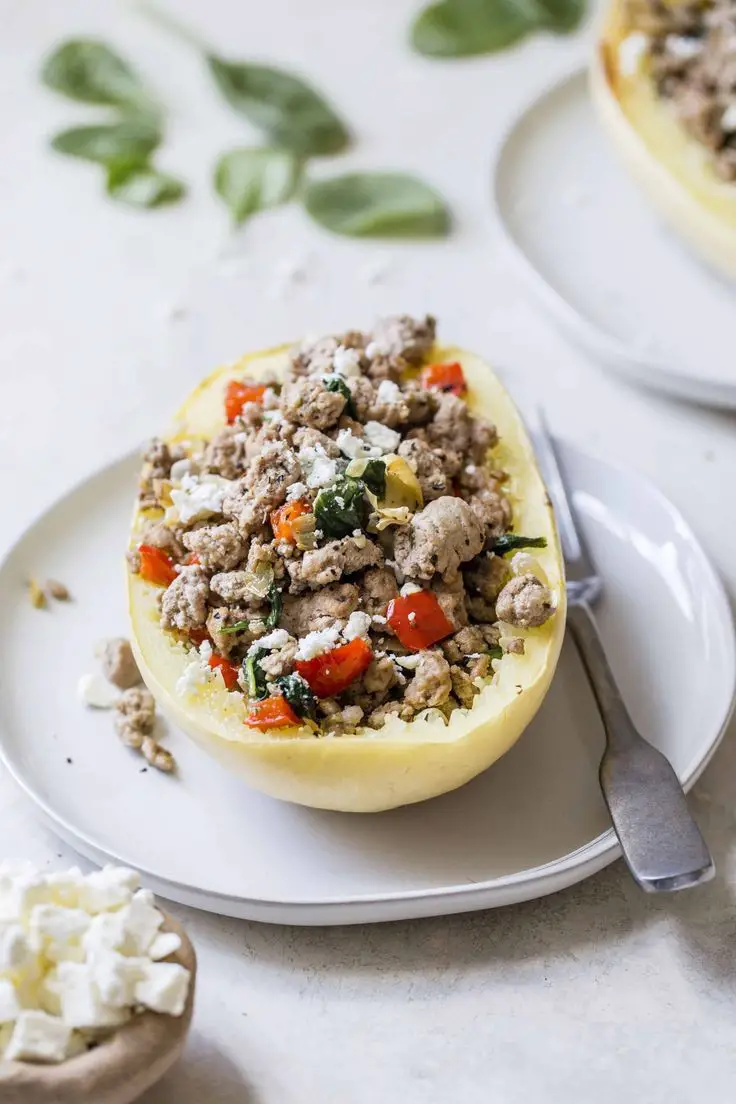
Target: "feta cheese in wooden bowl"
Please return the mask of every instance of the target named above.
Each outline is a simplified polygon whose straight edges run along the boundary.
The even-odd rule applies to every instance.
[[[183,928],[156,908],[152,893],[140,887],[136,871],[109,866],[85,876],[77,869],[43,874],[29,864],[4,862],[0,864],[0,1099],[6,1104],[128,1104],[159,1080],[180,1055],[191,1023],[197,959]]]

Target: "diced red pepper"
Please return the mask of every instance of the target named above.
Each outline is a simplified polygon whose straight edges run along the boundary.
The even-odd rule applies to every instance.
[[[372,661],[373,651],[366,641],[358,636],[348,643],[308,660],[298,660],[295,664],[297,670],[318,697],[323,698],[339,694],[365,671]]]
[[[194,628],[189,630],[187,634],[189,639],[198,647],[206,640],[209,640],[209,634],[207,630],[203,628]]]
[[[246,726],[264,731],[273,728],[280,728],[300,725],[300,721],[285,698],[281,696],[273,696],[259,701],[255,701],[251,703],[244,722]]]
[[[209,666],[214,670],[220,669],[227,691],[233,690],[238,684],[238,668],[231,663],[226,658],[213,652],[208,661]]]
[[[420,376],[421,384],[424,389],[435,389],[461,396],[467,391],[467,385],[461,364],[457,362],[448,362],[446,363],[437,363],[428,365],[423,368]]]
[[[140,576],[146,581],[161,586],[168,587],[177,577],[171,557],[160,548],[142,543],[138,549],[140,557]]]
[[[266,384],[251,384],[231,379],[226,385],[224,402],[226,419],[228,424],[232,424],[241,412],[245,404],[251,402],[261,402],[267,388]]]
[[[418,591],[395,599],[389,603],[387,611],[387,621],[402,644],[406,647],[417,651],[425,649],[453,632],[453,627],[443,611],[436,596],[428,591]]]
[[[312,512],[311,503],[307,499],[288,502],[270,513],[270,521],[275,539],[285,540],[296,544],[296,536],[293,526],[294,519]]]

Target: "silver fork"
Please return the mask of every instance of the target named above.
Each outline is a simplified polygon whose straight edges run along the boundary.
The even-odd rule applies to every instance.
[[[599,772],[601,787],[626,864],[637,883],[649,893],[679,890],[701,884],[713,878],[715,867],[707,846],[689,810],[679,781],[669,761],[638,732],[629,714],[605,654],[591,608],[601,595],[602,582],[579,533],[551,438],[541,414],[533,435],[540,464],[556,515],[564,555],[567,579],[568,623],[596,699],[606,735],[606,745]]]

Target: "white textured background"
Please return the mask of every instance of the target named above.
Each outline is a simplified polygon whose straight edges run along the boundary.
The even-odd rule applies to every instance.
[[[585,39],[536,41],[500,58],[445,65],[410,56],[401,37],[418,0],[207,0],[170,0],[170,8],[200,27],[223,52],[291,64],[313,78],[353,124],[359,140],[343,165],[416,169],[448,195],[459,216],[459,231],[448,247],[379,247],[332,241],[292,210],[264,218],[233,240],[208,186],[211,163],[220,149],[253,140],[245,124],[217,102],[194,55],[146,24],[129,6],[102,0],[0,0],[0,541],[4,546],[59,491],[152,432],[211,357],[235,352],[230,343],[298,333],[304,316],[329,315],[329,286],[337,266],[355,309],[357,324],[376,300],[414,307],[418,269],[455,328],[444,333],[487,349],[521,391],[543,400],[555,429],[609,458],[631,464],[654,481],[682,509],[734,591],[736,425],[732,417],[679,405],[608,378],[569,349],[531,308],[510,275],[487,212],[488,174],[494,143],[520,104],[584,53]],[[695,894],[652,902],[636,892],[620,864],[554,898],[493,913],[371,928],[306,930],[261,927],[177,909],[197,942],[202,975],[194,1033],[185,1061],[146,1099],[147,1104],[374,1104],[509,1104],[727,1101],[733,1098],[736,980],[733,840],[736,758],[732,731],[696,791],[695,808],[719,862],[719,880]],[[141,215],[104,202],[95,168],[52,156],[44,146],[47,133],[82,119],[86,112],[45,92],[35,79],[40,57],[56,37],[77,33],[104,35],[138,63],[171,107],[170,140],[158,162],[194,184],[189,202],[169,211]],[[8,780],[0,777],[0,850],[58,864],[74,857],[38,826]],[[387,269],[379,293],[368,280],[374,262]],[[309,268],[305,282],[289,280],[290,269]],[[233,324],[232,304],[242,302],[242,321]],[[641,647],[656,647],[655,629]]]

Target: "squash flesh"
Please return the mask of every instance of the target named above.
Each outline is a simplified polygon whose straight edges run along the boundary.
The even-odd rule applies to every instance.
[[[658,96],[644,64],[633,74],[623,73],[618,52],[622,41],[638,29],[627,24],[620,0],[614,0],[607,14],[602,35],[591,64],[590,81],[593,103],[599,118],[629,172],[664,218],[706,262],[727,276],[736,277],[736,185],[721,180],[714,171],[709,151],[686,131],[669,105]]]
[[[128,592],[132,642],[141,673],[164,712],[198,744],[254,787],[278,798],[315,807],[351,811],[377,811],[419,801],[455,789],[488,767],[511,747],[538,710],[554,674],[564,632],[565,610],[564,574],[553,516],[525,429],[513,403],[491,370],[479,358],[458,349],[436,349],[436,359],[460,360],[470,387],[469,406],[493,419],[502,438],[495,455],[508,474],[516,531],[545,536],[548,548],[534,551],[558,605],[555,615],[541,628],[517,633],[526,637],[526,655],[505,655],[493,682],[482,689],[471,710],[455,708],[447,725],[431,715],[407,723],[391,716],[381,730],[361,729],[355,736],[317,736],[307,727],[262,733],[244,727],[245,704],[240,695],[227,693],[218,678],[185,699],[176,693],[176,684],[191,657],[184,646],[160,628],[156,588],[128,572]],[[223,428],[222,395],[227,380],[286,369],[286,348],[252,356],[213,373],[190,395],[176,417],[167,441],[209,438]],[[132,546],[144,518],[136,511],[131,539]]]

